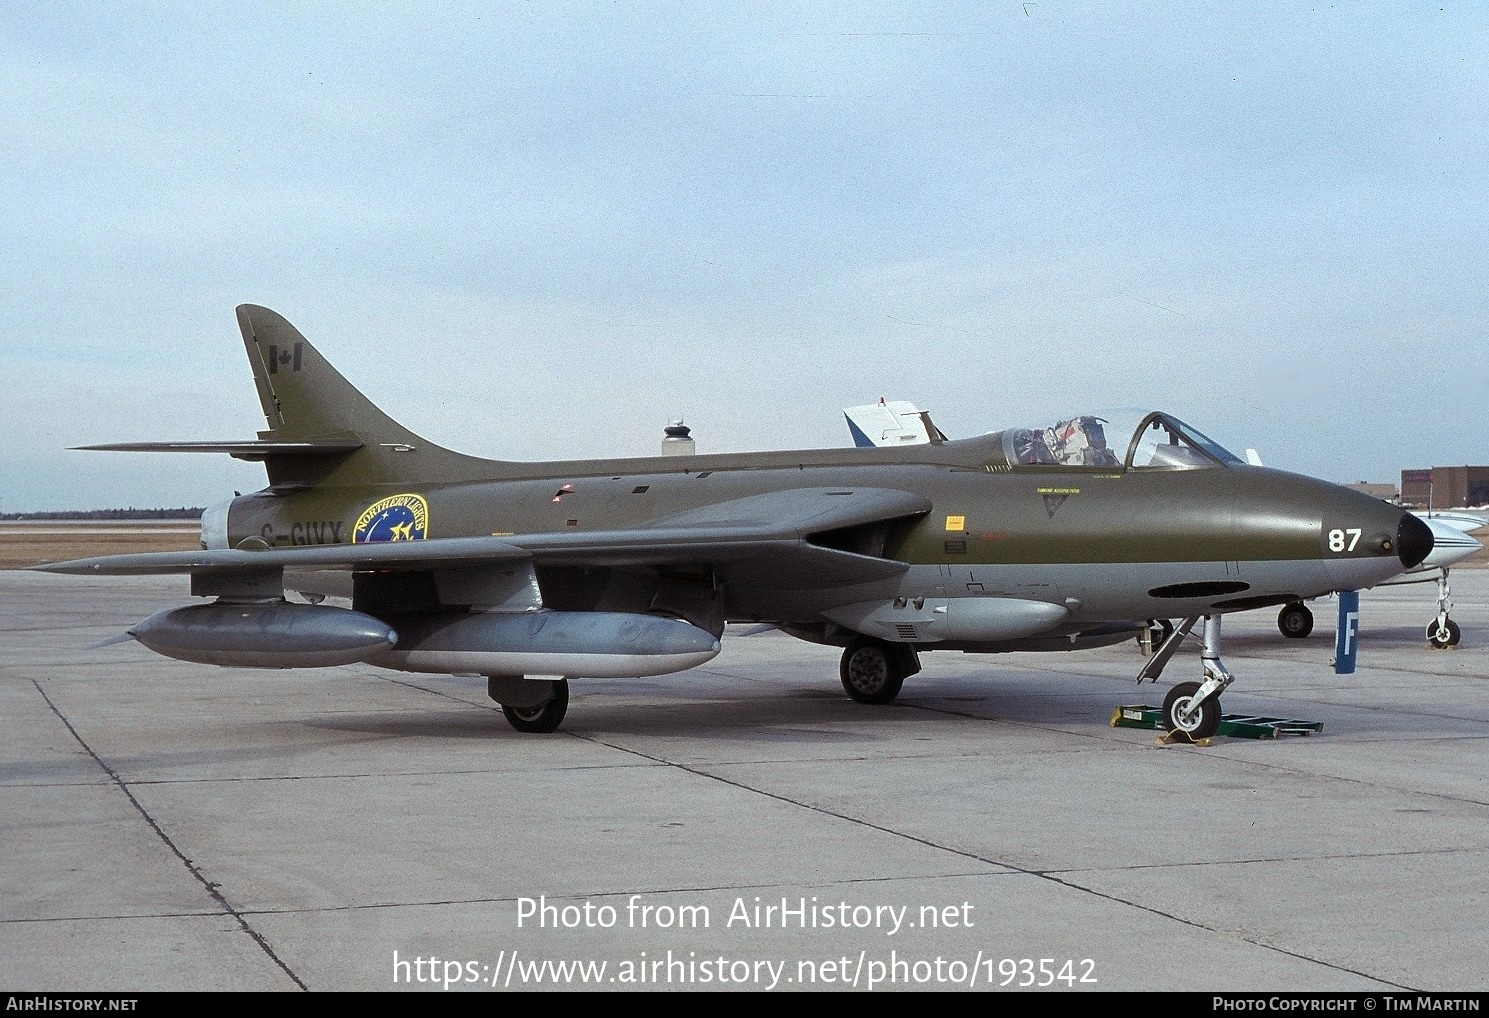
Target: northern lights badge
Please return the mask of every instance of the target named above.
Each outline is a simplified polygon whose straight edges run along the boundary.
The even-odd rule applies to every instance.
[[[368,507],[357,521],[353,534],[353,543],[423,540],[427,535],[428,507],[424,498],[416,494],[399,494],[381,500]]]

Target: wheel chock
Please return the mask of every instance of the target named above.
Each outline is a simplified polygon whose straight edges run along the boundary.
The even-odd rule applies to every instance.
[[[1307,735],[1322,732],[1324,723],[1289,719],[1244,715],[1222,715],[1216,735],[1256,739],[1274,739],[1284,735]],[[1115,708],[1110,722],[1113,727],[1164,729],[1163,712],[1161,708],[1144,705],[1128,705]],[[1172,731],[1159,738],[1159,744],[1184,744],[1207,745],[1210,739],[1192,740],[1184,732]]]
[[[1196,739],[1184,732],[1176,729],[1165,733],[1156,738],[1154,744],[1158,746],[1173,745],[1193,745],[1201,747],[1206,747],[1210,745],[1213,737],[1207,737]]]

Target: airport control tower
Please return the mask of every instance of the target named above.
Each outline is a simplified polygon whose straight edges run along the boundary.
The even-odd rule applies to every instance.
[[[661,451],[663,455],[692,455],[696,450],[694,441],[690,435],[690,428],[684,425],[680,418],[669,423],[664,430],[665,436],[662,442]]]

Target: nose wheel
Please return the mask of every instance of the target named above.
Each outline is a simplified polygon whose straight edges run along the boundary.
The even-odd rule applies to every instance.
[[[1429,624],[1426,630],[1426,635],[1429,642],[1435,649],[1445,649],[1455,646],[1459,643],[1461,635],[1460,627],[1453,621],[1443,618]]]
[[[1174,685],[1165,698],[1163,708],[1164,725],[1168,731],[1181,733],[1193,740],[1211,737],[1218,729],[1220,718],[1219,700],[1217,696],[1200,699],[1199,694],[1202,684],[1197,682],[1185,682]]]

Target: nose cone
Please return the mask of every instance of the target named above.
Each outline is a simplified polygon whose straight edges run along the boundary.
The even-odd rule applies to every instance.
[[[1483,545],[1460,528],[1435,517],[1429,517],[1424,520],[1431,530],[1434,538],[1433,548],[1414,572],[1450,567],[1471,557],[1482,549]]]
[[[1411,569],[1422,563],[1433,550],[1434,538],[1432,529],[1414,514],[1404,513],[1400,522],[1397,533],[1397,546],[1398,556],[1404,569]]]

